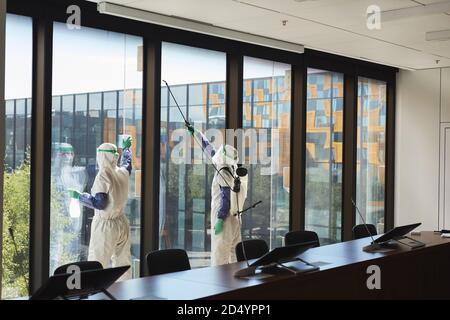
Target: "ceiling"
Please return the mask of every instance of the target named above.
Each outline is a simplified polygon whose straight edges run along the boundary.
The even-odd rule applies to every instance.
[[[302,0],[108,0],[110,2],[148,11],[190,19],[211,24],[217,26],[295,43],[302,44],[307,48],[343,55],[407,69],[424,69],[442,67],[450,67],[450,41],[426,41],[425,32],[446,30],[450,30],[450,12],[419,16],[413,16],[398,20],[382,22],[380,30],[368,30],[366,23],[366,9],[376,3],[382,11],[423,6],[448,0]]]

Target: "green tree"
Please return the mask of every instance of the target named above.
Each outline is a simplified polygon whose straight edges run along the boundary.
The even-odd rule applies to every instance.
[[[3,261],[2,294],[3,298],[9,298],[28,295],[28,279],[29,261],[28,257],[29,243],[29,215],[30,209],[29,205],[30,197],[30,164],[28,158],[17,169],[11,172],[6,171],[4,177],[4,193],[3,216]],[[15,244],[10,234],[11,229],[14,234]]]
[[[30,205],[30,165],[29,156],[27,156],[23,163],[14,170],[5,170],[4,179],[3,230],[3,253],[2,298],[12,298],[28,295],[29,267],[29,227]],[[60,244],[64,248],[78,236],[69,232],[65,232],[70,223],[70,219],[61,207],[61,194],[55,190],[53,182],[52,184],[51,199],[51,235],[50,233],[51,244],[54,244],[57,232],[63,232],[63,237],[59,237]],[[59,258],[64,263],[73,262],[75,258],[64,251]],[[11,229],[14,234],[14,242],[10,233]]]

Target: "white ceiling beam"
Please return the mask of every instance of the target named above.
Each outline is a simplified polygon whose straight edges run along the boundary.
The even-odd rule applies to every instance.
[[[400,20],[409,18],[414,17],[419,17],[445,13],[450,12],[450,0],[441,2],[419,6],[412,7],[400,9],[390,10],[381,12],[381,21],[386,22]]]
[[[171,16],[164,15],[148,11],[128,7],[107,2],[100,2],[98,5],[98,11],[102,14],[106,14],[159,25],[173,28],[205,34],[219,37],[263,46],[298,53],[304,53],[304,46],[302,45],[270,38],[220,27],[209,24]]]
[[[450,29],[448,30],[435,31],[427,32],[426,35],[426,41],[445,41],[450,40]]]

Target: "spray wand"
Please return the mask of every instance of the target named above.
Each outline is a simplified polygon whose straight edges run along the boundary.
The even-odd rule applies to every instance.
[[[223,176],[222,174],[213,161],[211,157],[208,152],[205,152],[205,149],[202,144],[198,141],[197,136],[193,135],[194,139],[201,149],[203,153],[207,156],[211,163],[214,169],[217,173],[231,190],[236,193],[240,191],[235,191],[235,188],[231,187],[227,180]],[[162,80],[165,84],[168,90],[170,95],[173,99],[185,123],[188,128],[192,126],[183,113],[167,81]],[[237,208],[238,212],[234,215],[239,215],[239,219],[241,222],[241,217],[242,213],[254,208],[263,201],[259,201],[247,208],[241,211],[239,209],[239,200],[237,194],[236,196]],[[246,260],[247,266],[250,266],[246,255],[244,243],[242,243],[243,252],[245,260]],[[237,178],[232,174],[231,174],[235,180],[235,182]]]

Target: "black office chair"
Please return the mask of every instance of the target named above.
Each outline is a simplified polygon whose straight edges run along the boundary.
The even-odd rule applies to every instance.
[[[237,244],[235,250],[238,261],[246,261],[245,257],[249,260],[259,258],[270,251],[267,244],[264,240],[260,239],[249,239],[251,240],[246,240]],[[243,245],[245,250],[245,255],[244,254]]]
[[[359,225],[355,225],[352,230],[353,234],[353,239],[359,239],[371,236],[377,235],[377,231],[375,226],[373,224],[369,224],[363,225],[365,224],[361,224]],[[369,229],[370,233],[369,235],[368,231]]]
[[[315,232],[311,231],[290,231],[292,232],[288,232],[285,236],[285,245],[287,246],[306,243],[311,242],[316,242],[316,245],[313,247],[320,247],[320,243],[318,235]]]
[[[159,250],[149,253],[146,257],[149,275],[156,275],[169,273],[181,271],[190,270],[191,269],[189,259],[185,250],[179,249],[166,249],[164,250]]]
[[[67,273],[68,266],[69,267],[74,265],[79,267],[81,272],[82,271],[86,271],[103,269],[103,267],[101,263],[97,261],[82,261],[78,262],[75,262],[66,264],[59,267],[54,271],[54,275],[65,274]]]

